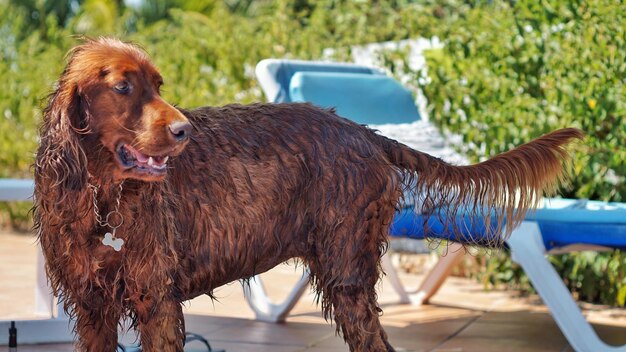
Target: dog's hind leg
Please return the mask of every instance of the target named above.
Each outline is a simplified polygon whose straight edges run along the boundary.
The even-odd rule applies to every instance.
[[[381,325],[379,319],[380,309],[376,302],[376,291],[357,286],[345,286],[335,287],[333,294],[331,298],[333,307],[335,321],[343,336],[353,352],[362,351],[394,351],[393,347],[387,342],[387,335]]]
[[[386,334],[380,323],[379,316],[381,312],[377,302],[376,286],[381,272],[379,264],[386,238],[388,224],[385,226],[385,219],[390,219],[393,213],[393,206],[383,206],[378,202],[372,202],[366,209],[355,207],[353,214],[346,214],[328,237],[316,246],[317,250],[316,257],[311,259],[309,264],[318,293],[322,295],[322,306],[326,319],[332,314],[337,325],[337,331],[341,333],[353,352],[370,351],[394,351],[393,347],[388,343]]]

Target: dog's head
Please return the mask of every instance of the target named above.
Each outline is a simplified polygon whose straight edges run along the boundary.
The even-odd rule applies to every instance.
[[[77,138],[71,145],[79,149],[74,157],[86,161],[89,172],[106,173],[116,181],[131,178],[147,181],[159,181],[165,178],[169,158],[178,155],[183,151],[192,131],[192,127],[184,114],[161,98],[160,91],[163,80],[160,74],[144,52],[134,45],[108,38],[101,38],[96,40],[89,40],[70,51],[67,65],[45,111],[42,144],[45,140],[47,133],[62,132],[64,139]]]

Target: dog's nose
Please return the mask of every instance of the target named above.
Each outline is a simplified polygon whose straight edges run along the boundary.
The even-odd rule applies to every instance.
[[[168,126],[168,127],[171,133],[176,140],[177,141],[182,141],[186,140],[189,136],[192,129],[192,125],[188,122],[176,121],[172,123]]]

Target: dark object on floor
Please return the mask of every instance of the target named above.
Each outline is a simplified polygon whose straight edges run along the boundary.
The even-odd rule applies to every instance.
[[[207,347],[207,351],[214,352],[224,352],[226,351],[222,349],[218,350],[212,349],[212,348],[208,341],[202,336],[198,334],[187,332],[185,338],[185,346],[189,343],[194,341],[198,341]]]
[[[223,349],[217,350],[213,349],[209,343],[207,339],[200,335],[195,333],[187,332],[185,336],[185,346],[189,343],[194,341],[198,341],[204,345],[207,349],[206,352],[227,352]],[[119,342],[117,346],[117,351],[122,352],[141,352],[141,346],[125,346]]]
[[[9,352],[16,352],[17,350],[17,329],[15,326],[15,321],[11,321],[11,324],[9,330],[9,341],[8,345],[9,349]]]

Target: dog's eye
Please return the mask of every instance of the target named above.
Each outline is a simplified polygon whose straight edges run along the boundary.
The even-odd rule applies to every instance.
[[[113,87],[114,91],[120,94],[126,94],[130,92],[131,88],[131,86],[129,82],[127,81],[123,81],[118,83]]]

